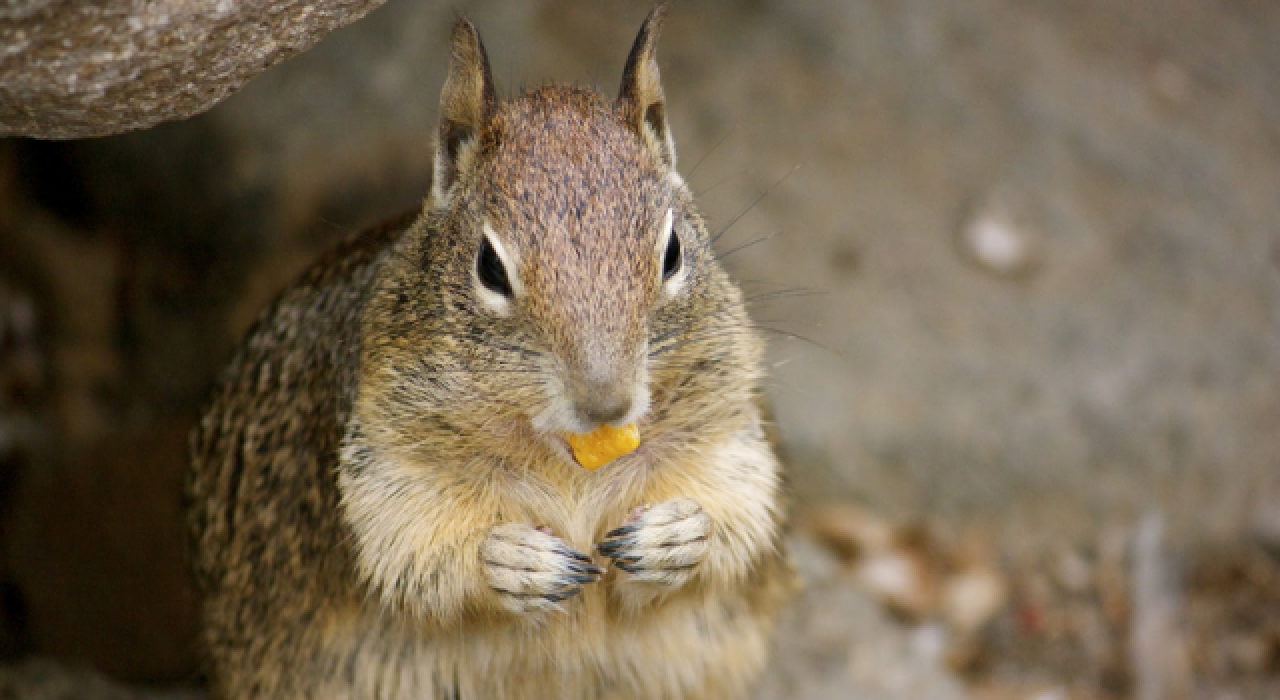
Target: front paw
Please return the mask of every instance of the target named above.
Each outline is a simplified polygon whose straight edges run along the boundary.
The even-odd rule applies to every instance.
[[[652,507],[644,506],[635,510],[623,525],[607,533],[606,539],[597,546],[599,552],[612,559],[615,566],[628,574],[627,580],[655,584],[670,588],[682,586],[694,576],[698,567],[708,554],[712,527],[711,520],[698,503],[690,499],[681,498],[669,500]]]
[[[521,614],[562,610],[561,602],[579,593],[583,584],[596,582],[605,571],[591,564],[587,556],[573,550],[546,528],[536,528],[522,523],[509,523],[494,527],[481,545],[480,553],[487,582],[497,595],[503,608]]]

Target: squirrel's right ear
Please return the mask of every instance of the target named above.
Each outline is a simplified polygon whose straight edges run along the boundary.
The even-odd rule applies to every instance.
[[[618,103],[628,121],[643,141],[661,161],[671,168],[675,167],[676,158],[673,139],[667,121],[665,98],[660,80],[660,73],[656,58],[656,44],[661,25],[667,13],[667,7],[665,3],[655,7],[647,17],[634,42],[624,70]]]
[[[477,137],[483,124],[491,115],[497,101],[487,55],[475,27],[465,17],[458,17],[451,35],[451,55],[449,71],[441,93],[438,138],[429,206],[434,209],[447,205],[451,191],[459,176],[469,165]]]

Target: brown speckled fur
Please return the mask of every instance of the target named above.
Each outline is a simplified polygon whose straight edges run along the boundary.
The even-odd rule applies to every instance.
[[[263,314],[232,362],[192,440],[193,466],[188,486],[193,562],[204,597],[204,637],[214,698],[664,699],[741,697],[763,666],[773,618],[792,580],[780,547],[779,469],[763,433],[756,401],[762,347],[734,287],[711,253],[709,237],[675,165],[653,47],[663,10],[657,9],[637,38],[616,103],[587,90],[552,85],[499,104],[478,36],[464,19],[454,31],[452,66],[442,99],[436,183],[423,212],[375,230],[333,251]],[[639,449],[591,473],[571,463],[553,426],[569,425],[576,381],[592,372],[647,391]],[[509,312],[496,312],[478,298],[475,263],[483,235],[495,236],[514,261]],[[668,210],[684,252],[679,287],[663,285],[661,228]]]

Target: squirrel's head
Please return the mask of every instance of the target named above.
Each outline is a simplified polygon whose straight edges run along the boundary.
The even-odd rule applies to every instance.
[[[661,5],[650,14],[632,46],[616,100],[582,88],[548,85],[505,102],[497,99],[486,54],[474,26],[460,18],[453,31],[450,69],[442,93],[433,185],[423,218],[403,239],[366,314],[363,383],[373,390],[364,405],[405,432],[404,443],[422,441],[422,430],[452,431],[452,444],[465,453],[471,433],[502,434],[556,448],[565,433],[586,433],[601,425],[641,422],[643,442],[691,438],[753,391],[759,350],[738,294],[715,260],[708,234],[675,167],[676,159],[654,47],[665,10]]]

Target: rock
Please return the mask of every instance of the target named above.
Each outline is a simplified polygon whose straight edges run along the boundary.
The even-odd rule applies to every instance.
[[[1008,597],[1008,583],[982,545],[938,537],[930,526],[920,523],[896,525],[852,505],[831,504],[817,509],[801,521],[803,528],[838,557],[864,592],[897,614],[916,621],[939,616],[955,631],[964,636],[976,633],[1004,608]]]
[[[913,619],[919,619],[936,611],[939,601],[939,563],[931,554],[932,540],[926,528],[919,526],[896,526],[863,510],[849,505],[831,505],[819,509],[803,521],[805,528],[849,567],[854,579],[866,593],[895,612]]]
[[[989,622],[1005,607],[1008,597],[1008,587],[1004,577],[993,567],[976,567],[956,572],[946,580],[942,593],[942,606],[945,619],[958,631],[971,634],[977,632]]]
[[[287,0],[265,3],[231,0],[195,4],[181,0],[94,0],[83,2],[56,2],[49,0],[17,0],[0,5],[0,135],[61,139],[98,136],[138,129],[203,112],[234,92],[263,70],[312,46],[326,34],[363,16],[383,0]]]
[[[939,605],[940,588],[937,571],[932,562],[916,549],[900,547],[870,552],[856,563],[853,572],[856,580],[865,592],[898,614],[914,619],[920,619],[935,613]]]
[[[852,562],[869,551],[888,548],[893,535],[893,529],[887,522],[859,508],[842,504],[831,504],[816,509],[802,523],[805,529],[821,543],[827,546],[845,562]]]

